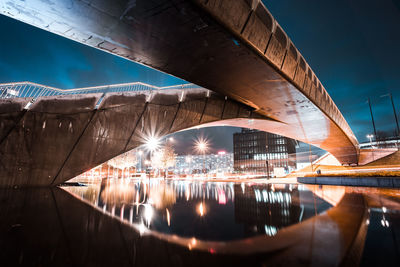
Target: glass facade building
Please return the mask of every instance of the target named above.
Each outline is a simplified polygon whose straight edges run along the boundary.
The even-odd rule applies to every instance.
[[[223,172],[227,173],[231,173],[233,170],[233,153],[225,153],[201,155],[181,155],[176,157],[175,172],[180,174],[187,173],[185,174],[212,173]]]
[[[278,135],[261,131],[243,128],[242,131],[233,135],[234,163],[234,170],[238,172],[269,172],[271,175],[284,172],[287,173],[296,168],[296,160],[295,156],[296,150],[296,141],[292,139]]]

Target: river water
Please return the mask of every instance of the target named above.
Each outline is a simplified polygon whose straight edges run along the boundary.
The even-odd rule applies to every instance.
[[[314,266],[329,265],[400,266],[400,191],[392,189],[328,186],[316,186],[292,184],[275,184],[253,181],[235,182],[217,182],[170,180],[103,179],[99,182],[82,186],[64,186],[60,188],[42,189],[0,190],[2,216],[0,228],[0,241],[1,261],[6,265],[47,266],[256,266],[268,265],[291,266],[295,265]]]

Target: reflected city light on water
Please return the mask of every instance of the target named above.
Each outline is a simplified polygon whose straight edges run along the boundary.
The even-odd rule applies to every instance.
[[[168,226],[170,226],[170,214],[168,209],[166,209],[166,213]]]
[[[205,208],[203,203],[200,203],[197,208],[197,211],[200,216],[204,216],[205,212]]]
[[[154,211],[153,212],[153,207],[150,205],[146,205],[145,208],[144,217],[146,221],[148,226],[150,226],[150,223],[153,217]]]
[[[156,179],[136,180],[104,179],[102,183],[85,186],[64,186],[60,188],[42,189],[4,190],[1,195],[3,216],[3,252],[15,259],[16,264],[4,266],[24,265],[19,263],[21,258],[35,257],[35,261],[52,257],[69,257],[67,250],[72,247],[75,255],[83,260],[81,264],[86,266],[88,251],[95,256],[91,265],[97,266],[104,261],[104,266],[116,265],[103,260],[125,257],[118,266],[125,266],[132,257],[140,256],[145,266],[161,266],[172,257],[180,255],[189,260],[182,265],[170,261],[170,266],[191,266],[200,259],[215,259],[215,265],[209,265],[207,261],[202,261],[199,266],[222,266],[233,266],[239,257],[244,256],[241,266],[261,266],[271,260],[273,266],[277,255],[284,260],[293,255],[309,265],[314,262],[334,263],[320,266],[339,266],[342,261],[338,254],[351,257],[350,266],[360,265],[389,266],[398,266],[397,250],[400,221],[400,190],[389,189],[279,184],[271,185],[248,181],[243,183],[169,180],[165,181]],[[220,264],[222,259],[233,259],[229,264]],[[148,259],[156,259],[157,264],[148,264]],[[154,255],[165,255],[162,259]],[[248,259],[256,259],[249,263]],[[64,262],[71,262],[69,258]]]
[[[79,196],[97,206],[106,213],[135,226],[142,235],[148,230],[166,234],[191,238],[190,247],[195,246],[196,240],[233,240],[260,235],[274,236],[283,228],[302,221],[326,210],[333,206],[303,186],[291,185],[280,185],[220,182],[186,181],[179,180],[167,181],[157,179],[147,180],[126,180],[122,182],[117,179],[103,179],[100,184],[86,187],[69,187],[64,189]]]

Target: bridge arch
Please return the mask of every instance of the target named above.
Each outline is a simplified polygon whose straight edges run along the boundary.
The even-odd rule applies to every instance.
[[[268,121],[268,118],[253,112],[252,108],[246,106],[240,103],[205,89],[178,90],[171,89],[167,90],[144,91],[124,93],[108,93],[102,99],[102,94],[94,94],[41,97],[27,109],[23,109],[33,99],[27,98],[0,99],[0,113],[1,119],[0,138],[0,186],[6,187],[13,186],[40,186],[57,185],[142,144],[145,137],[149,135],[155,135],[159,137],[175,132],[200,125],[214,122],[220,125],[226,120],[241,118],[245,120],[254,119]]]

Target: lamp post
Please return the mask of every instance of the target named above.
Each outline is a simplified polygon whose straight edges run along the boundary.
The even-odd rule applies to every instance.
[[[142,170],[142,159],[143,151],[141,150],[138,151],[139,157],[139,169],[141,173]]]
[[[150,136],[149,136],[145,139],[146,141],[145,145],[148,151],[150,151],[150,161],[145,162],[146,166],[147,165],[146,169],[146,173],[148,169],[148,165],[150,165],[152,158],[153,152],[159,148],[160,144],[160,140],[153,135],[152,135]],[[151,175],[149,173],[149,180]]]
[[[397,134],[398,137],[400,135],[400,131],[399,124],[396,111],[395,108],[394,101],[393,103],[393,98],[391,93],[389,93],[389,95],[391,102],[393,111],[396,124]]]
[[[372,138],[375,136],[371,134],[367,134],[366,136],[369,140],[371,145],[371,149],[373,147],[372,142]]]
[[[375,124],[372,110],[370,98],[368,98],[368,102],[371,116],[372,123],[374,132],[375,141],[377,142],[377,134]]]
[[[202,173],[205,173],[205,169],[204,171],[205,167],[205,145],[204,143],[200,143],[199,146],[199,148],[203,155]]]
[[[372,152],[372,156],[374,162],[374,153],[372,143],[372,138],[375,137],[371,134],[369,134],[365,137],[369,138],[371,146]]]
[[[392,94],[391,93],[387,93],[389,94],[383,95],[380,97],[389,96],[390,98],[392,107],[395,120],[396,126],[396,139],[398,139],[400,135],[400,131],[398,119],[394,103]],[[398,148],[397,142],[396,140],[396,145]]]
[[[208,144],[207,140],[201,139],[200,139],[195,142],[195,146],[196,150],[200,152],[203,156],[203,167],[202,172],[204,171],[205,161],[205,154],[208,149]]]

